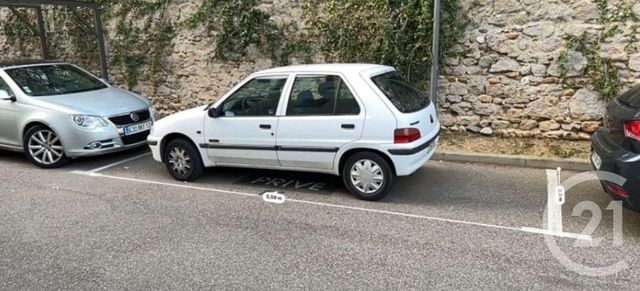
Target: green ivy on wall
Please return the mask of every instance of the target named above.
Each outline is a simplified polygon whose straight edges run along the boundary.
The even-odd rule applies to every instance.
[[[10,13],[6,19],[0,23],[0,25],[9,45],[15,46],[18,52],[25,53],[38,44],[38,35],[27,25],[20,19],[35,19],[35,14],[29,12],[32,11],[22,8],[16,8],[16,13]]]
[[[329,59],[347,62],[371,62],[392,65],[402,71],[406,77],[426,87],[429,76],[432,59],[433,11],[433,0],[410,0],[404,1],[370,0],[317,1],[307,3],[307,14],[312,37],[318,40],[321,50]],[[469,19],[457,0],[442,0],[441,21],[441,50],[444,55],[451,55],[456,44],[461,38]]]
[[[582,53],[587,59],[588,63],[585,69],[585,76],[591,79],[590,85],[592,89],[600,93],[602,98],[606,101],[610,100],[618,95],[622,89],[622,85],[619,78],[619,69],[611,59],[603,58],[600,54],[603,44],[609,39],[624,32],[619,24],[631,23],[630,30],[625,48],[628,53],[633,53],[635,49],[634,47],[637,40],[636,36],[640,28],[640,16],[634,14],[632,7],[632,3],[627,0],[622,0],[614,5],[610,6],[608,0],[594,0],[597,6],[600,15],[599,22],[603,25],[603,29],[596,33],[585,32],[579,35],[569,35],[565,37],[567,43],[566,49],[559,57],[559,70],[563,83],[568,86],[574,86],[573,79],[568,78],[567,60],[569,51],[574,51]]]
[[[289,63],[289,57],[294,54],[310,55],[310,47],[297,37],[298,31],[293,23],[283,23],[279,24],[272,20],[270,14],[258,8],[260,2],[256,0],[239,0],[235,1],[211,0],[203,0],[198,10],[183,22],[184,26],[190,29],[204,27],[207,33],[215,39],[215,58],[236,61],[248,58],[247,49],[253,47],[264,55],[269,57],[277,63],[283,65]]]
[[[158,76],[164,65],[164,59],[175,35],[175,29],[168,19],[166,11],[171,0],[157,0],[153,1],[135,0],[96,0],[102,7],[104,22],[110,22],[115,23],[115,33],[106,33],[106,40],[109,44],[109,58],[111,65],[122,69],[123,75],[121,82],[131,89],[141,80],[148,80],[155,84],[159,82]],[[76,61],[86,65],[97,64],[98,56],[95,36],[94,17],[93,11],[86,9],[71,9],[60,6],[45,6],[43,12],[47,21],[48,41],[49,50],[52,58],[58,58],[74,51],[80,59]],[[8,18],[0,21],[0,26],[11,45],[15,46],[18,51],[25,53],[36,51],[39,57],[39,38],[16,14],[10,13]],[[31,24],[35,26],[35,15],[26,9],[19,9],[18,13]]]
[[[140,80],[150,80],[155,86],[161,81],[158,77],[164,63],[164,58],[175,37],[175,29],[172,23],[168,20],[167,9],[172,0],[157,0],[152,2],[137,0],[120,0],[118,1],[103,1],[103,8],[107,18],[115,20],[115,33],[110,39],[110,57],[113,64],[123,69],[126,84],[130,88],[134,87]],[[144,68],[148,68],[143,76]]]
[[[257,0],[219,1],[221,0],[203,0],[203,2],[198,10],[184,22],[186,27],[192,29],[202,25],[205,27],[207,33],[211,35],[215,32],[215,57],[223,59],[234,59],[246,56],[246,48],[252,45],[268,50],[272,55],[276,45],[275,42],[282,37],[281,32],[275,24],[269,20],[271,15],[256,8]]]
[[[107,32],[111,65],[119,68],[123,75],[121,81],[131,88],[144,79],[156,84],[162,81],[158,77],[165,68],[165,60],[176,34],[181,30],[201,29],[215,41],[214,59],[237,61],[246,60],[251,50],[256,50],[280,65],[288,64],[293,56],[305,62],[311,62],[314,55],[323,54],[329,61],[382,63],[398,67],[407,77],[426,86],[432,59],[431,51],[433,8],[433,0],[390,1],[386,0],[349,0],[339,1],[303,0],[304,19],[295,19],[288,23],[282,21],[276,22],[259,0],[202,0],[197,11],[178,23],[171,23],[167,10],[172,0],[93,0],[102,5],[105,22],[114,25],[114,31]],[[68,9],[55,10],[56,27],[62,26],[70,29],[52,42],[56,48],[62,49],[66,46],[75,46],[75,51],[89,51],[93,49],[92,43],[87,41],[87,35],[93,35],[92,28],[80,25],[83,19],[92,19],[91,11],[77,11],[74,17]],[[457,0],[442,0],[442,22],[441,49],[444,55],[455,53],[453,49],[469,21]],[[2,22],[5,35],[25,40],[22,49],[33,49],[38,39],[29,29],[13,18]]]

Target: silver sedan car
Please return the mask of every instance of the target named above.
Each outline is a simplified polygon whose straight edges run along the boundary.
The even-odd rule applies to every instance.
[[[0,64],[0,148],[4,149],[24,152],[27,158],[36,165],[43,168],[54,168],[62,166],[72,159],[77,157],[97,155],[145,145],[150,129],[157,117],[155,110],[148,99],[133,93],[112,86],[79,67],[65,63],[11,62]]]

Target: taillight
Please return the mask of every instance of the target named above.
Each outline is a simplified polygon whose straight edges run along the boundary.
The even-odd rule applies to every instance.
[[[624,198],[629,198],[630,196],[628,192],[621,187],[612,183],[608,182],[605,182],[605,185],[608,190],[615,195]]]
[[[625,136],[640,141],[640,121],[626,121],[624,125]]]
[[[394,132],[394,143],[398,144],[405,143],[409,143],[414,141],[420,139],[421,135],[419,130],[416,128],[399,128],[401,129],[396,129]]]

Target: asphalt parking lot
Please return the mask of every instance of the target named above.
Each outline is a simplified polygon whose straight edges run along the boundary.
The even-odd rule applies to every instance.
[[[203,178],[193,183],[181,183],[172,179],[161,164],[155,162],[144,148],[119,154],[78,160],[64,169],[40,170],[28,163],[21,154],[0,151],[0,288],[5,289],[221,289],[392,289],[459,288],[541,289],[550,287],[567,289],[602,288],[633,289],[640,283],[640,214],[627,210],[623,212],[624,244],[613,247],[613,211],[605,210],[610,200],[593,180],[569,190],[564,208],[564,231],[581,233],[592,217],[587,211],[581,216],[571,216],[571,209],[581,201],[594,201],[602,210],[602,219],[592,236],[604,238],[598,247],[576,246],[574,239],[558,238],[554,240],[565,257],[579,265],[594,268],[620,264],[625,267],[608,276],[588,276],[575,271],[552,252],[544,236],[526,231],[522,227],[541,227],[547,195],[545,170],[431,161],[411,177],[400,178],[392,192],[381,202],[358,201],[340,185],[340,179],[331,176],[226,168],[209,169]],[[282,204],[266,203],[259,194],[273,189],[285,192],[287,201]],[[577,174],[566,172],[564,178]]]

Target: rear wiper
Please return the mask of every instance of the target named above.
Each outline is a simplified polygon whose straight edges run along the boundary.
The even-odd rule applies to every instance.
[[[432,99],[428,96],[425,96],[421,105],[424,106],[428,104],[430,104],[431,100]]]

